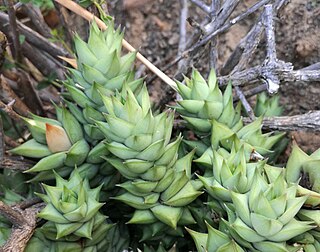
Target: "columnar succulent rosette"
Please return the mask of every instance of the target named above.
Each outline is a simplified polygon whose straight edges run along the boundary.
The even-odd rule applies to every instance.
[[[113,23],[110,23],[106,31],[102,32],[94,22],[90,30],[89,38],[87,43],[80,39],[79,36],[75,36],[75,45],[77,61],[77,69],[69,69],[71,77],[64,83],[72,100],[76,103],[76,105],[66,100],[67,105],[76,118],[83,124],[85,132],[91,140],[99,140],[103,139],[103,135],[97,129],[94,124],[94,120],[105,120],[101,113],[105,111],[100,94],[110,96],[117,90],[122,90],[124,83],[134,91],[142,85],[143,79],[134,80],[133,63],[135,59],[136,53],[132,52],[125,55],[121,56],[123,34],[119,29],[115,31]]]
[[[107,111],[104,115],[107,122],[96,121],[96,124],[106,137],[108,150],[113,154],[118,157],[125,160],[132,159],[139,159],[144,160],[141,164],[146,163],[146,166],[152,164],[152,161],[158,159],[165,152],[164,147],[168,145],[171,135],[173,120],[173,113],[162,113],[156,116],[152,115],[148,93],[144,86],[136,98],[133,93],[129,88],[122,93],[119,93],[115,96],[111,97],[103,96],[103,100]],[[128,174],[130,178],[135,177],[132,173],[132,177]]]
[[[211,70],[207,83],[197,70],[193,70],[191,79],[185,77],[185,84],[177,82],[178,87],[178,91],[182,98],[183,99],[177,102],[179,106],[175,107],[175,108],[189,124],[192,128],[201,134],[210,134],[212,126],[211,120],[215,120],[226,125],[234,131],[238,131],[243,125],[241,119],[241,106],[240,102],[236,108],[233,107],[232,87],[230,82],[223,95],[219,88],[216,76],[214,70]]]
[[[76,169],[71,175],[69,180],[65,180],[56,174],[56,186],[43,185],[46,194],[36,194],[46,203],[46,207],[37,215],[55,225],[52,225],[55,230],[55,238],[57,239],[71,235],[80,238],[85,238],[92,239],[95,230],[104,226],[106,217],[99,212],[99,210],[103,205],[103,203],[98,203],[101,186],[91,190],[87,179],[83,179]]]
[[[253,163],[259,160],[268,160],[265,158],[274,153],[270,149],[283,135],[270,136],[267,134],[261,135],[263,134],[250,134],[250,131],[246,132],[248,130],[247,126],[255,126],[259,125],[259,121],[256,121],[251,124],[244,127],[244,131],[241,131],[240,137],[238,135],[224,127],[224,125],[214,121],[213,126],[212,132],[214,133],[211,137],[211,147],[202,149],[203,153],[200,152],[201,156],[195,161],[200,164],[209,169],[209,173],[212,167],[214,156],[218,153],[225,158],[230,157],[229,153],[235,153],[241,150],[242,155],[238,154],[239,156],[244,157],[247,163]],[[240,139],[241,135],[244,139]],[[262,148],[261,145],[265,147],[267,148]]]
[[[193,238],[198,251],[295,251],[303,247],[305,251],[317,251],[318,245],[316,228],[318,217],[318,213],[313,211],[313,215],[301,208],[307,197],[296,197],[297,184],[286,184],[284,177],[284,170],[282,169],[265,165],[264,169],[266,177],[262,177],[260,169],[255,169],[254,181],[251,190],[243,194],[230,191],[232,203],[226,202],[224,209],[227,213],[226,220],[222,219],[219,223],[219,229],[214,228],[206,222],[208,233],[200,233],[187,228],[187,230]],[[215,211],[217,206],[208,203]],[[295,247],[291,246],[295,242]],[[297,220],[297,217],[302,221]]]
[[[284,134],[279,134],[267,133],[263,134],[261,128],[262,130],[262,116],[251,123],[243,127],[238,131],[234,131],[229,128],[224,124],[222,124],[217,121],[213,121],[212,125],[211,138],[211,146],[214,150],[220,146],[228,150],[231,150],[231,147],[235,144],[243,144],[247,153],[255,151],[262,155],[266,155],[272,152],[272,147],[282,138]]]
[[[232,205],[227,206],[228,220],[223,220],[224,224],[228,227],[231,237],[239,244],[250,251],[252,250],[265,251],[287,251],[286,242],[296,236],[304,233],[314,228],[314,222],[310,221],[300,221],[295,218],[301,208],[306,200],[308,196],[296,197],[297,189],[297,184],[286,184],[283,172],[270,184],[256,171],[251,190],[245,194],[235,192],[231,192]]]
[[[282,114],[283,110],[283,109],[279,104],[280,95],[275,95],[269,98],[266,93],[267,92],[263,92],[257,95],[257,97],[256,106],[255,104],[254,112],[255,116],[263,116],[267,117],[274,116],[279,116]]]
[[[266,161],[252,162],[248,162],[247,163],[243,144],[237,152],[234,146],[229,154],[225,149],[221,148],[213,152],[213,157],[210,159],[212,170],[211,172],[208,168],[204,176],[198,176],[202,182],[208,193],[211,197],[217,200],[222,204],[225,202],[232,202],[231,192],[235,192],[244,194],[250,191],[255,177],[255,173],[257,172],[261,174],[263,173],[263,168],[266,162]],[[201,164],[201,158],[195,161]],[[210,164],[206,163],[204,164],[207,166]]]
[[[77,70],[71,70],[71,73],[76,83],[77,83],[86,89],[84,93],[93,95],[89,90],[94,90],[95,93],[99,91],[102,93],[106,92],[110,95],[110,91],[121,90],[123,84],[128,78],[132,79],[132,75],[133,73],[132,68],[136,53],[132,52],[125,55],[121,56],[123,33],[119,29],[115,31],[113,23],[110,23],[104,32],[99,29],[96,23],[92,23],[90,30],[89,38],[87,43],[82,40],[79,36],[75,35],[75,47],[77,59]],[[97,101],[102,105],[101,99],[97,96]],[[93,87],[95,83],[98,84],[95,88]],[[99,85],[103,87],[100,91]],[[88,97],[94,98],[89,95]]]
[[[108,149],[116,158],[110,158],[106,159],[128,180],[120,185],[118,185],[127,191],[115,198],[137,209],[129,223],[136,224],[152,224],[160,221],[175,229],[184,211],[184,206],[186,206],[201,194],[200,189],[202,185],[200,181],[191,180],[191,164],[193,153],[188,154],[182,158],[178,159],[178,150],[181,139],[179,136],[174,142],[170,143],[171,134],[173,123],[173,112],[163,113],[154,116],[151,111],[148,93],[144,86],[136,97],[130,89],[111,97],[103,96],[103,100],[107,111],[105,115],[106,122],[96,122],[97,126],[106,136]]]
[[[214,70],[211,71],[207,83],[203,78],[198,71],[194,70],[191,79],[185,78],[185,84],[178,82],[178,93],[182,96],[182,100],[177,102],[179,104],[175,108],[187,122],[191,129],[199,134],[201,141],[184,141],[192,147],[197,147],[197,154],[202,155],[208,147],[212,147],[214,151],[220,146],[230,151],[235,137],[239,139],[243,142],[248,143],[246,148],[248,154],[254,150],[263,155],[268,154],[275,143],[279,141],[283,136],[283,134],[277,134],[272,136],[272,133],[262,134],[262,117],[249,124],[244,127],[241,115],[241,106],[240,102],[235,109],[233,105],[232,86],[229,82],[223,95],[219,88]],[[204,138],[203,135],[210,135],[211,133],[211,141],[208,141],[210,138]]]
[[[279,103],[280,96],[279,95],[275,95],[271,97],[270,97],[265,93],[267,92],[264,92],[257,95],[256,106],[255,104],[254,112],[255,116],[260,117],[262,117],[281,116],[283,112],[283,108]],[[289,142],[288,138],[283,138],[278,140],[276,145],[274,145],[272,149],[272,153],[268,154],[269,163],[272,163],[276,161],[286,148]]]

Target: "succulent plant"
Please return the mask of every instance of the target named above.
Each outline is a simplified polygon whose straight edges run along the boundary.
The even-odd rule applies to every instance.
[[[211,121],[215,120],[228,126],[228,127],[236,132],[243,126],[241,119],[241,104],[239,103],[235,110],[233,106],[232,88],[231,83],[229,83],[224,93],[221,92],[218,85],[216,75],[214,70],[211,70],[207,83],[197,70],[193,70],[191,79],[185,77],[185,84],[177,81],[178,91],[182,98],[182,100],[177,101],[178,105],[175,108],[182,116],[195,131],[201,134],[210,134],[212,127]]]
[[[208,233],[201,233],[187,228],[187,230],[190,234],[194,241],[196,245],[197,251],[200,252],[212,251],[219,252],[225,251],[232,252],[243,252],[247,251],[245,250],[233,239],[224,232],[222,232],[212,227],[210,224],[207,223]]]
[[[256,172],[255,178],[251,189],[248,193],[244,194],[233,192],[231,193],[233,209],[227,209],[228,217],[228,221],[223,222],[228,228],[231,236],[242,246],[251,249],[256,249],[260,251],[286,251],[286,242],[296,236],[304,233],[314,228],[312,221],[298,221],[295,217],[303,205],[307,198],[306,196],[300,197],[296,197],[297,188],[297,184],[286,184],[283,172],[270,184],[260,175]]]
[[[113,226],[112,224],[102,223],[92,230],[92,235],[91,239],[85,238],[80,239],[76,237],[68,236],[68,238],[63,238],[55,239],[55,230],[54,223],[48,222],[42,227],[37,229],[31,240],[29,241],[25,251],[27,252],[40,251],[53,251],[57,252],[80,251],[86,252],[101,251],[109,251],[108,247],[111,242],[107,237],[108,232]],[[100,222],[104,220],[105,219],[101,219]]]
[[[76,168],[71,175],[69,181],[65,180],[56,174],[56,186],[43,185],[46,194],[36,193],[46,203],[46,207],[38,214],[38,216],[53,223],[56,232],[55,237],[57,239],[72,235],[80,238],[82,237],[92,239],[94,231],[105,221],[106,217],[99,213],[99,209],[104,205],[98,202],[99,199],[100,187],[91,190],[87,179],[82,178]]]
[[[53,222],[47,222],[43,227],[37,228],[33,236],[29,242],[26,248],[25,252],[43,251],[66,252],[72,251],[91,252],[114,252],[125,251],[129,246],[129,242],[130,238],[127,229],[122,225],[116,224],[118,225],[104,223],[95,230],[93,230],[92,239],[82,238],[79,240],[78,238],[72,239],[69,238],[75,238],[70,236],[63,238],[55,239],[55,228]]]
[[[314,221],[310,219],[303,218],[303,222],[296,218],[303,213],[302,207],[308,196],[296,197],[297,188],[297,184],[287,184],[284,177],[284,173],[283,169],[277,168],[271,168],[265,178],[260,173],[259,169],[255,169],[252,187],[247,193],[240,193],[233,190],[230,191],[232,203],[224,203],[220,200],[227,215],[226,219],[221,219],[218,230],[207,223],[208,233],[200,233],[190,229],[186,229],[194,239],[198,251],[291,251],[291,245],[287,243],[290,239],[298,237],[305,234],[310,230],[315,228]],[[311,246],[317,245],[317,241],[313,244],[308,244]],[[292,245],[295,240],[291,240]]]
[[[134,90],[142,84],[142,79],[137,80],[133,80],[134,74],[132,70],[132,65],[135,58],[135,53],[131,53],[121,56],[122,41],[123,35],[119,30],[115,31],[112,22],[105,32],[100,31],[94,22],[91,27],[88,44],[81,40],[79,36],[75,36],[75,46],[77,58],[77,69],[69,69],[70,77],[64,84],[68,90],[68,94],[65,100],[66,108],[62,108],[56,105],[57,120],[50,119],[32,115],[31,119],[27,118],[23,118],[27,125],[31,133],[33,138],[15,149],[11,150],[11,153],[33,158],[41,159],[35,166],[27,171],[40,173],[30,181],[42,181],[54,178],[53,169],[58,173],[65,177],[71,173],[75,165],[79,166],[85,164],[80,168],[88,171],[91,177],[95,176],[94,171],[98,174],[100,173],[100,167],[97,171],[96,165],[101,164],[106,161],[100,157],[107,155],[108,152],[103,141],[97,142],[97,140],[103,140],[104,136],[94,124],[94,120],[104,120],[102,113],[105,109],[100,95],[111,95],[116,90],[121,90],[124,84]],[[117,181],[114,169],[112,175],[109,171],[110,176],[106,179],[106,174],[100,177],[100,181],[104,180],[105,185],[108,179],[110,183],[104,187],[110,187]],[[94,164],[92,169],[85,163]]]
[[[283,111],[283,107],[279,105],[279,100],[280,96],[279,95],[275,95],[269,98],[266,92],[261,92],[263,93],[258,94],[254,111],[255,116],[259,117],[263,116],[266,117],[277,116],[281,116]],[[270,163],[275,162],[278,158],[284,151],[290,141],[285,137],[278,141],[276,145],[274,145],[272,149],[272,153],[268,153],[268,162]]]
[[[266,162],[265,160],[257,162],[248,162],[247,163],[243,145],[241,145],[238,152],[234,146],[229,154],[225,149],[221,148],[213,152],[213,156],[210,160],[212,171],[211,172],[208,168],[203,176],[198,175],[199,179],[201,180],[209,195],[223,204],[225,202],[232,202],[232,192],[244,194],[250,191],[255,178],[255,172],[262,174],[264,170],[263,169]],[[201,159],[195,160],[198,163],[202,163]],[[209,166],[209,162],[204,164]]]
[[[257,97],[256,106],[255,104],[254,112],[255,116],[259,117],[262,116],[268,117],[273,116],[279,116],[282,114],[283,110],[283,109],[279,104],[280,95],[275,95],[269,98],[265,91],[261,93],[257,95]]]
[[[118,222],[117,225],[113,225],[110,230],[108,230],[106,239],[108,240],[108,245],[107,245],[105,250],[102,251],[114,252],[123,251],[124,251],[130,247],[130,242],[131,240],[129,232],[127,226],[122,222]]]
[[[141,79],[134,80],[133,62],[136,53],[121,54],[121,42],[124,35],[111,24],[104,33],[93,22],[87,44],[76,35],[75,42],[77,69],[69,69],[69,77],[64,83],[67,91],[64,95],[64,107],[56,106],[57,120],[31,115],[31,118],[24,118],[33,138],[11,151],[11,153],[41,160],[26,173],[36,172],[35,176],[29,180],[30,184],[48,180],[56,180],[56,185],[42,185],[46,194],[37,194],[47,204],[38,216],[47,222],[38,228],[25,251],[33,251],[102,251],[118,252],[130,248],[146,251],[186,251],[194,248],[183,237],[186,229],[194,240],[198,251],[295,251],[302,248],[306,251],[318,251],[320,247],[319,210],[313,208],[319,207],[320,189],[318,175],[320,150],[309,156],[295,146],[285,169],[268,165],[266,157],[270,156],[284,134],[261,133],[262,117],[245,126],[241,117],[241,104],[233,106],[232,85],[228,84],[223,94],[219,88],[215,72],[211,71],[207,83],[198,71],[194,70],[190,79],[185,78],[185,84],[178,82],[177,87],[182,99],[175,108],[182,116],[199,141],[183,141],[194,149],[188,154],[182,144],[182,136],[172,140],[174,114],[171,110],[160,113],[152,113],[148,92]],[[2,200],[8,203],[21,200],[29,191],[23,187],[27,173],[17,177],[17,188],[4,182],[7,174],[0,174],[0,182],[4,196],[0,194]],[[267,115],[280,112],[276,97],[269,101],[262,95],[258,97],[257,113]],[[9,237],[10,227],[5,219],[0,218],[0,244]],[[101,201],[107,202],[110,206],[103,208]],[[112,224],[104,214],[108,215],[116,224]],[[196,168],[198,175],[194,176],[192,168]],[[200,157],[193,161],[195,153]],[[61,178],[70,176],[68,180]]]
[[[306,199],[306,197],[296,198],[296,185],[287,185],[283,174],[284,170],[277,167],[273,167],[266,164],[266,160],[256,161],[247,161],[243,144],[238,147],[234,145],[230,153],[222,148],[213,152],[213,156],[210,159],[202,157],[195,161],[213,169],[211,170],[207,168],[203,176],[198,176],[203,183],[209,196],[207,204],[216,215],[217,220],[212,224],[220,223],[220,229],[216,229],[207,223],[208,234],[196,232],[192,230],[188,230],[195,241],[198,250],[202,246],[210,251],[288,251],[285,243],[281,245],[279,242],[284,242],[297,235],[293,232],[291,237],[285,238],[281,241],[276,241],[274,237],[281,237],[281,229],[286,230],[286,225],[297,222],[294,218]],[[306,225],[299,225],[295,225],[300,228],[306,227],[306,230],[300,229],[301,233],[314,227]],[[271,231],[276,233],[263,234],[267,230],[261,230],[262,226],[267,229],[268,224]],[[261,239],[256,243],[251,239],[255,235]],[[284,218],[287,218],[288,222],[283,222]],[[270,241],[275,242],[268,245]],[[264,214],[265,210],[269,214]]]
[[[207,83],[203,78],[198,71],[194,70],[191,79],[185,78],[186,85],[178,82],[178,91],[183,100],[178,101],[179,106],[174,107],[187,122],[191,129],[198,133],[200,141],[184,141],[192,147],[197,147],[197,153],[200,157],[210,146],[215,150],[220,146],[230,151],[235,137],[239,138],[242,142],[245,142],[251,146],[248,150],[249,154],[253,149],[263,156],[270,153],[273,145],[282,138],[283,134],[279,134],[272,136],[271,133],[262,134],[261,128],[262,126],[262,117],[245,126],[244,125],[241,116],[241,104],[239,103],[235,109],[233,106],[232,87],[229,82],[223,95],[219,88],[216,76],[213,70],[211,71]],[[211,142],[209,139],[208,135],[211,135]]]
[[[320,183],[319,179],[320,161],[320,151],[318,150],[310,155],[308,155],[304,152],[295,144],[294,144],[289,158],[287,163],[286,170],[286,181],[295,183],[299,181],[300,185],[297,192],[301,195],[308,195],[308,200],[307,198],[306,204],[312,207],[316,207],[320,205]]]
[[[133,79],[133,73],[132,68],[136,53],[132,52],[125,55],[121,56],[123,34],[119,29],[115,31],[112,21],[108,26],[107,31],[101,31],[98,27],[95,22],[93,22],[90,29],[90,35],[87,43],[82,40],[76,34],[75,39],[75,48],[77,59],[77,70],[70,70],[75,83],[84,88],[84,94],[90,94],[87,98],[97,98],[97,100],[91,100],[102,105],[102,100],[98,97],[92,96],[93,93],[88,90],[96,92],[100,91],[103,94],[110,94],[111,91],[120,90],[125,82],[130,88],[138,86],[139,81],[136,80],[134,85],[134,83],[127,82],[128,78],[131,80]],[[98,87],[94,85],[98,83]],[[100,85],[103,87],[100,89]]]
[[[94,22],[91,27],[89,38],[87,43],[80,39],[79,36],[75,36],[75,47],[77,59],[77,69],[69,69],[71,76],[64,84],[66,87],[71,98],[76,104],[71,103],[67,101],[66,102],[70,110],[79,121],[83,124],[85,132],[90,139],[95,140],[99,140],[103,139],[103,135],[97,129],[94,124],[94,120],[105,120],[100,112],[106,112],[100,95],[105,95],[110,96],[116,90],[121,90],[124,84],[132,89],[133,91],[142,85],[142,79],[134,80],[134,72],[132,69],[136,53],[132,52],[125,55],[121,56],[122,43],[123,33],[118,30],[115,32],[113,23],[111,22],[106,31],[102,32]]]
[[[57,179],[60,184],[63,180],[52,171],[54,170],[63,177],[67,177],[73,171],[75,166],[78,166],[77,177],[83,177],[89,179],[91,185],[98,186],[105,190],[111,190],[120,178],[119,173],[108,163],[102,157],[109,154],[104,142],[104,137],[97,127],[93,124],[97,119],[104,120],[101,112],[105,111],[100,95],[112,95],[117,90],[121,90],[123,85],[134,90],[142,84],[142,79],[133,80],[134,74],[132,70],[132,65],[135,58],[135,53],[130,53],[121,57],[121,45],[123,34],[119,30],[115,31],[112,23],[104,33],[100,31],[96,24],[92,24],[89,40],[87,44],[76,35],[75,42],[78,69],[70,69],[70,78],[64,83],[68,91],[65,101],[67,108],[56,106],[57,120],[31,115],[32,118],[23,118],[32,134],[33,139],[12,150],[11,153],[42,160],[26,172],[34,172],[38,173],[28,182],[34,182]],[[69,232],[80,223],[71,223],[69,226],[63,223],[57,223],[56,229],[51,227],[51,236],[55,238],[54,232],[59,237]],[[91,220],[77,229],[78,235],[87,235],[95,220]],[[44,218],[48,217],[53,220],[63,221],[59,216],[50,216],[48,211],[38,215]],[[96,196],[106,200],[111,196],[105,193],[96,192]],[[89,190],[87,181],[81,183],[86,185],[84,191]]]
[[[59,121],[32,115],[33,119],[23,118],[27,125],[31,133],[33,138],[13,149],[10,152],[17,155],[39,159],[41,160],[26,172],[43,172],[38,176],[43,180],[49,179],[46,176],[52,176],[52,169],[58,169],[62,170],[62,174],[65,176],[69,175],[73,169],[75,165],[82,165],[86,160],[90,151],[90,147],[88,143],[84,138],[83,130],[80,124],[72,114],[65,108],[62,111],[62,117],[61,124]],[[43,173],[48,170],[50,172]]]
[[[288,160],[286,168],[286,181],[294,183],[299,183],[297,191],[297,195],[308,197],[304,204],[305,208],[300,210],[297,215],[300,220],[309,221],[314,221],[317,226],[317,228],[294,238],[295,242],[302,245],[305,251],[316,251],[320,250],[320,218],[320,211],[318,210],[320,203],[320,194],[319,173],[318,173],[320,162],[320,154],[319,149],[310,155],[306,154],[303,150],[301,150],[295,143],[292,148],[292,151]]]
[[[308,232],[302,234],[292,239],[292,242],[298,244],[307,252],[319,251],[320,249],[320,210],[316,209],[302,209],[298,212],[297,216],[300,220],[309,221],[313,221],[317,227],[314,229]]]
[[[93,146],[84,138],[83,128],[73,115],[65,108],[58,108],[60,116],[61,123],[57,120],[39,117],[32,114],[33,119],[24,118],[32,134],[33,139],[29,140],[21,145],[9,151],[17,155],[39,159],[38,163],[25,172],[28,173],[37,173],[28,182],[35,182],[51,180],[55,179],[54,171],[63,177],[68,177],[72,172],[76,165],[81,176],[88,179],[91,186],[98,186],[103,184],[102,190],[107,191],[112,190],[114,186],[120,179],[119,175],[113,167],[105,161],[102,157],[109,154],[103,140]]]
[[[136,209],[129,223],[134,224],[155,224],[154,228],[163,230],[163,226],[159,221],[172,228],[176,229],[184,211],[184,206],[186,206],[200,195],[201,182],[191,179],[191,163],[193,152],[179,159],[177,153],[181,138],[179,137],[174,142],[170,143],[171,134],[173,123],[173,113],[162,113],[154,116],[151,111],[149,97],[146,89],[144,86],[136,98],[130,88],[114,97],[103,97],[104,102],[108,113],[105,114],[106,122],[96,122],[99,128],[106,136],[108,149],[116,158],[107,158],[108,161],[128,180],[118,186],[126,190],[126,192],[114,198],[131,206]]]

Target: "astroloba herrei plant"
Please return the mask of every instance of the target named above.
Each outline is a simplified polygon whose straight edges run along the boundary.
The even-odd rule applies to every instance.
[[[70,68],[67,80],[63,82],[67,92],[63,94],[63,105],[55,105],[57,119],[44,118],[34,115],[23,119],[31,133],[30,139],[9,152],[38,160],[34,166],[20,176],[25,186],[43,200],[45,207],[37,216],[42,219],[25,251],[125,251],[268,251],[319,251],[319,200],[318,171],[320,156],[317,152],[309,156],[295,146],[285,169],[270,165],[270,158],[283,136],[279,133],[263,133],[262,128],[262,116],[245,126],[241,114],[241,104],[234,106],[231,82],[221,91],[213,69],[206,81],[197,70],[193,70],[191,77],[177,83],[177,90],[182,98],[173,108],[163,112],[153,112],[147,89],[142,79],[135,79],[133,67],[136,53],[123,54],[121,44],[123,33],[111,23],[106,31],[100,31],[94,22],[91,27],[88,43],[75,36],[75,52],[77,68]],[[185,139],[173,129],[175,110],[187,124],[187,130],[194,132],[196,140]],[[280,111],[274,100],[270,104],[266,97],[258,98],[257,111],[261,116],[269,109]],[[5,243],[11,227],[5,219],[0,218],[0,244]],[[6,184],[3,200],[21,200],[15,189]]]

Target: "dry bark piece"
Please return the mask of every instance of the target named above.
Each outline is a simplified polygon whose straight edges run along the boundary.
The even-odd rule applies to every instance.
[[[9,206],[0,201],[0,213],[8,219],[13,225],[11,233],[9,238],[5,244],[1,248],[0,246],[0,251],[13,252],[23,252],[26,247],[28,242],[32,236],[35,230],[36,226],[37,213],[45,206],[42,203],[33,205],[30,207],[23,210],[21,208],[13,206]]]
[[[264,118],[262,123],[264,129],[280,131],[297,131],[301,130],[308,131],[320,131],[320,111],[311,111],[309,112],[304,114],[292,116],[285,116]],[[244,118],[245,123],[248,123],[252,121],[248,118]]]
[[[30,111],[30,110],[25,104],[14,92],[10,87],[7,82],[5,78],[2,76],[0,76],[0,99],[3,103],[7,104],[13,101],[15,101],[13,105],[14,110],[18,112],[18,114],[25,116],[28,116]]]
[[[19,171],[24,171],[30,169],[33,165],[34,167],[35,162],[19,157],[14,157],[6,156],[1,160],[0,161],[0,168],[3,169],[9,169]]]

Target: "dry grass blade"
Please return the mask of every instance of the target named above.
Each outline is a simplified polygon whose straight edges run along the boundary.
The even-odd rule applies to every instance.
[[[77,63],[75,59],[71,58],[64,57],[62,56],[58,56],[58,57],[69,64],[76,69],[77,69]]]

